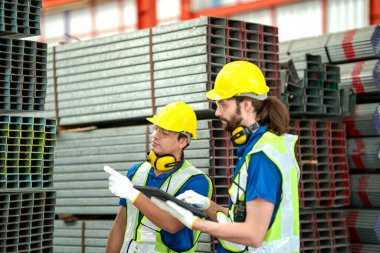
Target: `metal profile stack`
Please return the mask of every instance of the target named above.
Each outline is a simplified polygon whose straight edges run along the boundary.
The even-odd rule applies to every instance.
[[[352,243],[351,246],[351,252],[354,253],[376,253],[380,252],[380,245],[366,244],[360,244]]]
[[[58,117],[62,126],[93,124],[115,121],[142,119],[152,114],[152,106],[155,111],[169,102],[180,100],[188,103],[199,113],[211,114],[210,105],[204,93],[211,89],[216,75],[224,64],[231,61],[244,59],[256,63],[263,71],[273,95],[279,95],[278,37],[277,28],[258,24],[220,18],[205,17],[178,23],[109,37],[59,46],[48,51],[48,89],[47,110],[55,117],[54,88],[56,84],[58,100]]]
[[[331,208],[347,206],[349,203],[350,194],[349,189],[349,178],[345,148],[346,144],[344,123],[333,122],[318,120],[292,120],[290,132],[299,136],[299,140],[296,146],[296,153],[299,163],[301,174],[299,188],[300,207],[305,209],[316,208]]]
[[[376,116],[376,111],[377,103],[370,103],[368,104],[360,104],[356,105],[355,110],[351,116],[347,116],[343,117],[343,121],[346,125],[347,135],[350,138],[354,137],[369,136],[377,136],[378,134],[375,129],[376,125],[374,119]]]
[[[46,94],[47,82],[46,62],[47,50],[47,44],[38,42],[25,40],[0,38],[0,66],[1,70],[0,85],[0,110],[5,111],[40,111],[44,110],[44,106]]]
[[[380,247],[380,241],[376,232],[377,229],[375,225],[379,222],[380,215],[380,211],[377,207],[377,209],[353,209],[349,210],[348,215],[348,219],[347,217],[351,241],[355,246],[355,252],[371,252],[370,249],[375,249]]]
[[[358,207],[365,207],[367,208],[376,207],[380,208],[380,186],[379,188],[380,180],[380,174],[355,174],[350,176],[351,186],[351,205]]]
[[[15,39],[32,35],[39,35],[39,18],[42,4],[41,0],[28,0],[10,1],[0,1],[0,160],[0,226],[0,252],[53,252],[54,213],[56,193],[52,190],[53,182],[54,149],[56,138],[56,119],[47,119],[37,115],[44,110],[44,106],[47,87],[47,44],[25,40]],[[38,116],[31,116],[32,111]]]
[[[343,89],[352,89],[357,94],[365,93],[376,92],[380,91],[380,60],[376,59],[374,60],[362,61],[342,64],[338,64],[341,70],[341,81],[339,87]]]
[[[320,252],[350,252],[350,241],[346,218],[343,211],[335,210],[319,210],[310,211],[302,210],[300,213],[300,224],[301,232],[300,230],[301,242],[301,252],[307,253]]]
[[[323,63],[342,63],[379,58],[380,56],[380,25],[374,25],[367,27],[324,35],[306,38],[290,41],[280,43],[279,47],[280,51],[280,59],[286,59],[289,55],[291,56],[307,52],[307,53],[321,55]]]
[[[347,146],[347,150],[349,166],[351,170],[358,169],[364,170],[365,169],[380,169],[380,163],[378,155],[378,149],[380,141],[380,136],[376,137],[362,137],[358,138],[348,139]]]
[[[46,191],[33,190],[29,191],[9,191],[0,193],[0,220],[1,229],[0,231],[1,239],[0,252],[52,252],[52,248],[54,225],[54,217],[55,195],[55,191]]]
[[[287,105],[291,115],[322,115],[336,116],[341,114],[338,86],[340,79],[339,67],[328,64],[322,64],[320,55],[301,54],[292,56],[289,62],[282,63],[283,69],[288,73],[284,75],[283,83],[284,87],[282,97],[283,102]],[[298,71],[296,76],[291,72]]]
[[[55,120],[51,120],[43,118],[22,117],[20,116],[0,115],[0,189],[35,188],[51,188],[53,185],[53,174],[54,152],[56,137],[56,131]]]
[[[4,0],[0,2],[0,37],[14,37],[12,38],[20,37],[33,36],[40,35],[40,17],[41,13],[42,1],[38,0],[22,0],[14,1],[8,0]]]

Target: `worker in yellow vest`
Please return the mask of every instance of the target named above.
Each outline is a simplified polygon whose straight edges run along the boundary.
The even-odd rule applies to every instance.
[[[190,190],[176,197],[205,211],[212,221],[200,219],[187,210],[170,201],[152,200],[161,208],[171,213],[191,229],[202,231],[218,238],[218,245],[217,252],[269,252],[276,253],[299,252],[300,245],[299,230],[299,205],[298,192],[299,170],[294,151],[297,136],[286,134],[289,126],[289,112],[283,103],[276,98],[268,95],[269,90],[262,72],[256,65],[245,61],[235,61],[225,65],[218,74],[215,83],[214,89],[207,92],[206,96],[211,100],[216,101],[217,107],[215,115],[220,118],[226,130],[231,133],[231,140],[238,146],[237,151],[238,159],[229,191],[230,201],[228,209],[220,206],[206,198]]]
[[[107,253],[125,252],[142,253],[165,252],[169,253],[182,252],[195,252],[200,231],[193,231],[185,226],[173,216],[157,207],[150,199],[139,191],[135,186],[145,186],[158,188],[174,196],[178,195],[191,190],[208,199],[212,196],[213,187],[210,178],[201,171],[195,168],[184,156],[184,150],[189,144],[192,138],[196,139],[197,120],[195,112],[188,104],[181,102],[173,102],[164,107],[154,116],[146,119],[154,124],[152,136],[151,149],[147,156],[147,160],[132,166],[125,176],[107,166],[103,169],[109,173],[109,188],[111,192],[120,198],[120,208],[110,232],[106,249]]]

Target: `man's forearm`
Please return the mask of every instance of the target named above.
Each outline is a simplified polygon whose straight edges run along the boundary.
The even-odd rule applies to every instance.
[[[211,201],[210,200],[210,205],[208,209],[205,210],[206,213],[209,218],[214,221],[217,221],[216,217],[216,213],[219,211],[221,211],[227,215],[228,209],[218,205],[215,202]]]

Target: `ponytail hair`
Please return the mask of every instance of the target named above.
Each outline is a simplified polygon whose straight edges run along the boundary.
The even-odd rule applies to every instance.
[[[269,96],[264,100],[252,99],[252,103],[256,110],[258,121],[260,125],[264,125],[268,127],[268,130],[276,134],[277,135],[281,135],[287,132],[289,128],[289,123],[290,119],[289,112],[287,108],[284,103],[277,98],[273,96]]]

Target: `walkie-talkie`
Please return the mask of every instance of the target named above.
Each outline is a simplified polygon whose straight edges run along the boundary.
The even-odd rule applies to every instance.
[[[234,211],[234,222],[244,222],[246,217],[246,203],[243,201],[239,201],[235,204]]]

